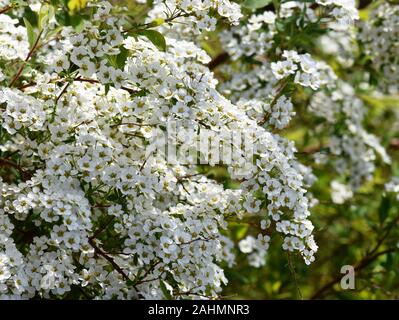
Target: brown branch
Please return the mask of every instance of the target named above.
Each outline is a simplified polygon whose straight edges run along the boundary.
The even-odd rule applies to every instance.
[[[140,32],[138,31],[143,31],[147,28],[155,27],[152,24],[152,22],[149,23],[141,24],[140,25],[136,25],[128,29],[122,31],[122,33],[127,33],[133,31]],[[181,17],[187,17],[191,15],[188,13],[179,12],[175,15],[172,15],[172,16],[164,20],[163,23],[170,23],[174,20]]]
[[[95,84],[101,84],[101,82],[97,80],[93,79],[78,77],[74,79],[73,80],[73,81],[80,82],[85,82]],[[134,90],[134,89],[123,86],[120,88],[130,93],[131,94],[135,94],[140,92],[140,90]],[[32,86],[36,85],[35,81],[30,83],[26,84],[19,87],[18,89],[23,90]],[[55,79],[50,81],[50,82],[54,82],[56,83],[66,81],[63,79]]]
[[[25,181],[30,179],[32,175],[32,171],[28,170],[25,170],[25,168],[10,160],[5,158],[0,158],[0,167],[3,166],[12,167],[18,170],[23,180]]]
[[[64,87],[60,93],[57,97],[56,99],[56,103],[58,102],[62,95],[66,92],[67,88],[71,85],[71,82],[68,82]]]
[[[387,253],[397,250],[396,248],[392,248],[376,253],[385,240],[388,236],[393,227],[396,225],[399,220],[399,216],[388,225],[385,231],[379,239],[378,239],[376,244],[373,249],[368,252],[366,256],[360,261],[354,269],[357,271],[363,269],[371,263],[380,256]],[[321,296],[329,289],[341,280],[342,276],[338,274],[338,276],[324,286],[320,289],[313,295],[311,299],[317,299]]]
[[[363,269],[369,265],[373,262],[379,257],[386,254],[397,251],[399,249],[394,247],[395,248],[390,248],[379,252],[374,254],[374,255],[364,257],[359,263],[355,266],[354,271],[359,271]],[[342,275],[338,275],[332,280],[326,284],[313,294],[311,298],[309,298],[313,300],[315,299],[319,299],[330,289],[336,284],[341,281],[342,277]]]
[[[226,52],[222,52],[210,61],[207,65],[210,70],[212,70],[219,66],[220,65],[228,61],[230,57],[228,53]]]
[[[0,10],[0,14],[6,13],[7,12],[12,9],[12,6],[9,6],[9,5],[1,9]]]
[[[148,160],[152,154],[150,153],[146,159],[144,161],[141,166],[139,170],[141,172],[144,168]]]
[[[389,144],[389,148],[396,150],[399,150],[399,138],[395,138],[391,140]]]
[[[20,90],[23,91],[25,89],[33,86],[36,85],[36,82],[32,82],[28,83],[17,88]]]
[[[359,3],[358,8],[359,10],[365,8],[372,3],[372,0],[360,0]]]
[[[280,98],[281,93],[284,89],[287,84],[287,81],[282,81],[280,85],[276,91],[275,95],[271,102],[270,103],[270,107],[271,107],[277,102],[278,98]],[[261,126],[266,123],[267,119],[267,115],[265,115],[263,119],[259,122],[258,123],[259,126]]]
[[[106,224],[105,224],[97,230],[94,233],[89,239],[89,240],[93,240],[97,238],[112,222],[115,218],[115,216],[112,216],[107,222]]]
[[[127,281],[130,281],[130,278],[128,276],[122,269],[114,260],[113,258],[109,256],[100,248],[94,243],[94,240],[89,238],[88,242],[94,249],[96,253],[106,259],[114,268],[117,272],[121,274],[123,278]]]
[[[125,125],[128,126],[137,126],[141,127],[146,126],[156,126],[156,124],[149,124],[141,123],[125,122],[126,123],[121,122],[123,123],[113,124],[109,126],[112,127],[116,127]]]
[[[145,279],[149,274],[149,273],[155,269],[155,267],[162,261],[157,261],[156,263],[151,266],[151,267],[147,269],[143,276],[138,280],[138,279],[134,281],[135,285],[144,283],[145,282],[149,282],[148,278],[146,281]],[[151,281],[153,281],[152,279]]]
[[[44,30],[41,30],[37,37],[37,38],[24,61],[21,65],[16,74],[11,82],[9,86],[10,86],[11,88],[21,75],[23,70],[24,69],[26,64],[29,60],[33,53],[36,49],[39,43],[41,35],[42,35],[43,31]]]
[[[215,237],[211,237],[207,238],[196,238],[187,242],[177,243],[177,245],[188,245],[198,241],[201,241],[208,242],[212,240],[215,240]]]
[[[176,176],[177,181],[179,182],[190,178],[193,177],[201,175],[205,175],[202,173],[194,173],[196,174],[191,174],[180,176]]]
[[[74,81],[82,82],[86,82],[94,84],[95,83],[101,83],[98,80],[86,78],[78,77],[79,78],[75,78]],[[135,94],[141,91],[134,90],[134,89],[123,86],[120,88],[122,89],[129,92],[131,94]]]

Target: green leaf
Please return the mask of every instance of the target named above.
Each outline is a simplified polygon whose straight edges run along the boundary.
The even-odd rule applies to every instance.
[[[140,34],[148,38],[156,47],[162,51],[166,51],[166,43],[165,39],[163,35],[157,31],[153,30],[145,30],[137,32]]]
[[[241,240],[246,235],[248,230],[248,226],[243,224],[244,225],[240,225],[237,227],[235,236],[237,240]]]
[[[115,55],[107,55],[106,57],[108,61],[111,65],[112,66],[115,68],[118,68],[116,59],[117,59]]]
[[[38,24],[39,30],[43,30],[43,29],[47,24],[54,16],[55,15],[55,11],[53,7],[49,5],[42,5],[40,9],[39,16]]]
[[[24,7],[23,17],[27,19],[30,23],[33,26],[31,27],[37,28],[38,26],[38,16],[36,12],[32,11],[30,7],[26,7],[25,9]]]
[[[380,206],[378,211],[380,223],[382,224],[388,216],[391,205],[391,202],[389,197],[383,197],[381,201]]]
[[[126,282],[127,285],[129,286],[133,286],[134,284],[135,283],[131,280],[129,278]]]
[[[160,280],[160,287],[166,299],[171,300],[172,300],[172,297],[163,280]]]
[[[165,21],[165,20],[161,18],[158,18],[154,20],[149,24],[148,28],[149,26],[149,28],[156,27],[162,25]]]
[[[117,68],[122,69],[123,69],[124,66],[128,56],[128,50],[122,46],[120,48],[120,52],[116,57],[116,62]]]
[[[57,12],[55,17],[57,22],[62,26],[69,26],[70,24],[70,18],[69,14],[65,11],[61,11]]]
[[[25,0],[15,0],[11,3],[16,7],[19,7],[28,6],[28,2]]]
[[[110,89],[110,84],[105,84],[105,95],[107,95]],[[112,196],[108,197],[111,198],[111,197]],[[118,198],[119,197],[115,198],[118,199]]]
[[[82,32],[84,28],[84,22],[85,16],[72,16],[71,19],[71,23],[77,33]]]
[[[264,7],[272,2],[272,0],[245,0],[243,4],[244,7],[251,9],[256,9]]]
[[[71,15],[66,11],[60,11],[56,13],[56,19],[59,24],[63,26],[72,26],[75,30],[76,32],[80,32],[83,30],[84,26],[84,21],[85,19],[89,19],[89,16],[85,15]]]
[[[61,26],[56,27],[55,29],[49,30],[49,31],[46,35],[46,39],[49,39],[57,34],[62,31],[63,27]]]
[[[30,22],[24,17],[23,16],[23,20],[27,31],[28,40],[30,48],[32,48],[36,39],[36,35],[34,30]]]

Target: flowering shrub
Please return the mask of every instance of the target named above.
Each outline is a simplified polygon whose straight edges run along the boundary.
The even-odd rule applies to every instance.
[[[360,21],[355,2],[350,0],[324,1],[245,1],[239,4],[228,0],[180,1],[170,0],[135,3],[141,14],[116,2],[74,0],[30,1],[0,0],[0,189],[0,298],[57,298],[114,299],[217,298],[228,281],[224,271],[237,269],[237,259],[246,254],[249,266],[258,268],[265,266],[272,242],[278,243],[280,256],[286,250],[291,272],[293,255],[302,257],[301,264],[308,265],[315,261],[317,229],[313,226],[311,212],[321,203],[315,185],[325,171],[330,173],[331,198],[334,205],[342,205],[354,198],[362,187],[374,179],[379,166],[388,170],[381,192],[397,192],[397,179],[391,177],[395,163],[380,140],[366,123],[367,105],[377,89],[393,94],[397,93],[397,9],[392,3],[375,6],[369,20]],[[298,140],[286,133],[299,125],[307,136]],[[388,29],[391,34],[376,44],[373,34],[384,34]],[[338,55],[336,65],[331,63],[330,55]],[[215,54],[212,42],[218,43],[219,54]],[[374,77],[384,80],[376,86]]]

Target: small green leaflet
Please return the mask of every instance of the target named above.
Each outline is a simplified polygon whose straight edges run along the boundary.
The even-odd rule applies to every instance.
[[[54,16],[55,15],[55,11],[53,7],[49,5],[42,5],[41,9],[40,7],[38,23],[39,30],[43,30],[44,28],[48,23]]]
[[[30,22],[24,17],[23,19],[24,21],[25,26],[27,30],[28,41],[29,43],[30,48],[32,48],[36,39],[36,36],[33,28]]]
[[[153,30],[145,30],[137,32],[139,33],[137,34],[142,35],[148,38],[156,47],[162,51],[166,51],[166,43],[165,39],[163,35],[157,31]]]
[[[261,8],[271,3],[274,0],[245,0],[243,4],[244,7],[251,9],[256,9]]]
[[[167,288],[167,287],[166,283],[162,280],[160,280],[160,287],[164,295],[167,300],[172,300],[172,297],[168,289]]]
[[[391,202],[389,197],[383,197],[381,201],[380,206],[378,210],[379,218],[381,224],[385,221],[389,214],[389,213],[391,206]]]

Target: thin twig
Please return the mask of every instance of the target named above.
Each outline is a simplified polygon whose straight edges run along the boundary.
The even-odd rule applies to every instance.
[[[151,27],[152,22],[148,23],[147,23],[134,26],[128,29],[122,31],[122,33],[127,33],[133,31],[143,31],[147,28]],[[180,12],[164,20],[164,23],[169,23],[178,18],[183,17],[187,17],[191,14]],[[144,27],[144,30],[143,29]]]
[[[130,279],[128,276],[122,269],[114,260],[113,258],[109,256],[100,248],[95,244],[94,240],[93,240],[89,238],[88,243],[94,248],[95,252],[105,258],[114,268],[117,272],[121,274],[123,278],[127,281],[130,281]]]
[[[285,82],[284,80],[280,85],[280,86],[276,91],[275,95],[270,104],[270,108],[274,106],[274,105],[280,97],[280,95],[283,90],[287,84],[286,80]],[[258,122],[258,125],[261,126],[266,123],[267,119],[267,118],[266,114],[260,122]]]
[[[141,166],[139,170],[141,172],[144,168],[145,165],[152,154],[150,153],[146,159],[144,161]]]
[[[93,79],[78,77],[79,78],[75,78],[74,81],[82,82],[95,83],[100,83],[100,81]],[[139,92],[140,91],[134,90],[134,89],[123,86],[121,86],[121,90],[122,89],[129,92],[131,94],[135,94]]]
[[[115,216],[112,216],[107,222],[106,224],[105,224],[100,228],[94,232],[94,234],[88,239],[92,240],[96,239],[112,222],[115,218]]]
[[[0,10],[0,14],[6,13],[7,12],[12,9],[12,6],[9,6],[9,5],[1,9]]]
[[[26,64],[29,60],[33,53],[36,49],[40,40],[43,30],[41,30],[37,37],[37,38],[34,44],[30,50],[27,56],[24,61],[21,65],[16,74],[11,82],[9,86],[12,87],[17,80],[18,80],[22,73],[23,69],[24,69]]]
[[[291,256],[289,252],[287,252],[287,256],[288,264],[290,271],[290,272],[293,277],[295,286],[298,292],[300,299],[303,300],[303,297],[300,288],[298,284],[295,268],[292,262]]]
[[[362,269],[363,269],[369,265],[380,256],[393,252],[398,251],[398,248],[394,247],[395,248],[390,248],[379,252],[371,256],[367,256],[360,261],[354,269],[354,271],[358,271]],[[312,295],[311,299],[320,299],[325,293],[327,291],[330,289],[342,279],[342,275],[339,275],[322,287]]]
[[[125,122],[127,123],[122,123],[114,124],[110,125],[110,127],[114,127],[126,125],[127,126],[140,126],[138,127],[147,126],[156,126],[156,124],[135,123],[129,122]]]
[[[225,62],[229,60],[230,57],[228,53],[226,52],[222,52],[210,61],[207,65],[210,70],[212,70],[214,69]]]
[[[66,92],[67,88],[71,85],[71,82],[68,82],[63,88],[59,95],[58,95],[56,99],[56,103],[58,102],[62,95]]]
[[[0,167],[3,166],[13,167],[13,168],[17,169],[21,176],[23,180],[27,180],[31,177],[32,173],[30,170],[25,170],[25,168],[10,160],[5,158],[0,158]]]

